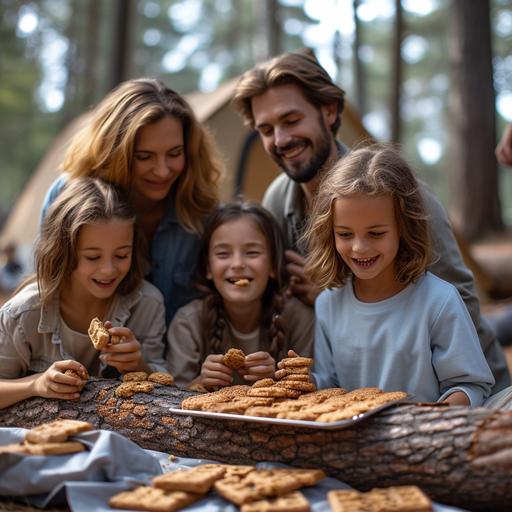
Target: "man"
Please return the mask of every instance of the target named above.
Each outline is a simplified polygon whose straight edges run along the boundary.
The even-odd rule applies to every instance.
[[[243,117],[246,123],[258,131],[265,150],[284,172],[274,180],[264,195],[263,205],[271,211],[280,224],[288,248],[286,252],[292,292],[311,306],[319,292],[304,276],[304,260],[305,248],[301,245],[300,238],[312,199],[315,195],[323,172],[349,150],[336,139],[344,104],[344,92],[334,83],[311,52],[298,51],[283,54],[248,71],[239,80],[233,98],[233,106]],[[481,317],[472,274],[464,264],[444,209],[429,189],[425,185],[422,190],[426,208],[429,213],[434,247],[438,256],[430,271],[455,285],[463,298],[477,330],[484,353],[496,380],[493,394],[510,385],[510,377],[503,352],[490,327]]]

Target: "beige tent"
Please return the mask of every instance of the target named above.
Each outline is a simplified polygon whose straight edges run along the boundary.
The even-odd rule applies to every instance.
[[[187,96],[199,120],[206,125],[214,136],[222,156],[226,163],[227,173],[221,185],[221,196],[224,201],[228,200],[238,193],[242,193],[246,198],[259,201],[269,183],[280,171],[264,151],[258,137],[248,128],[243,126],[241,118],[231,108],[230,103],[236,79],[220,86],[216,91],[209,93],[193,93]],[[58,135],[27,184],[11,212],[0,235],[0,243],[13,242],[17,243],[23,254],[28,255],[38,230],[41,206],[46,192],[59,173],[58,169],[69,141],[87,118],[88,114],[84,114],[73,121]],[[368,136],[357,114],[351,109],[350,105],[346,105],[343,115],[340,136],[341,140],[350,145]]]

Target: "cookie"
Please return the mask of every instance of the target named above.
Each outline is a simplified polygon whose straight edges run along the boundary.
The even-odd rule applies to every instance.
[[[60,455],[80,452],[85,450],[84,445],[78,442],[67,441],[63,442],[52,442],[30,443],[22,443],[0,446],[0,454],[5,453],[18,453],[28,455]]]
[[[311,382],[299,381],[289,380],[287,381],[281,381],[275,384],[276,386],[283,387],[288,389],[297,390],[303,392],[311,392],[316,390],[316,385]]]
[[[297,366],[293,367],[285,367],[280,370],[280,371],[285,373],[285,376],[294,375],[294,374],[303,375],[308,375],[309,377],[310,372],[310,368],[307,366]]]
[[[25,441],[32,443],[54,443],[66,441],[68,437],[79,433],[91,430],[93,428],[92,424],[88,422],[68,419],[59,419],[52,422],[42,424],[29,430],[26,434]]]
[[[280,361],[280,368],[306,367],[311,367],[313,364],[313,359],[305,357],[299,357],[295,357],[285,358]]]
[[[183,508],[202,498],[202,494],[197,494],[179,491],[167,492],[161,489],[154,487],[141,486],[129,491],[122,492],[111,497],[108,502],[110,507],[114,508],[130,510],[141,510],[153,512],[174,512]]]
[[[229,368],[233,369],[237,369],[242,367],[245,363],[245,355],[243,351],[239,349],[231,348],[224,355],[223,360],[223,364]]]
[[[234,285],[238,287],[245,287],[249,285],[250,283],[250,281],[249,280],[245,278],[241,278],[234,282]]]
[[[137,371],[135,372],[128,372],[123,374],[121,378],[123,382],[134,382],[147,381],[148,379],[148,374],[145,372],[141,371]]]
[[[119,386],[115,389],[115,395],[122,398],[129,398],[138,393],[150,393],[154,389],[155,385],[154,383],[147,381],[130,381],[128,382],[124,382]]]
[[[209,491],[216,481],[223,477],[226,470],[224,466],[219,464],[205,464],[189,469],[180,469],[152,478],[152,486],[168,491],[178,490],[203,494]]]
[[[432,510],[432,504],[429,498],[416,486],[398,486],[385,489],[373,489],[368,492],[360,492],[352,490],[336,490],[328,492],[327,497],[333,512],[343,512],[352,511],[373,510],[381,512],[428,512]]]
[[[295,381],[310,382],[310,378],[309,374],[288,374],[281,378],[280,381]]]
[[[273,498],[255,501],[251,503],[243,504],[240,509],[240,512],[309,512],[310,508],[309,503],[302,493],[295,491]]]
[[[230,477],[219,480],[215,482],[214,487],[218,494],[239,506],[249,502],[260,500],[270,496],[275,496],[289,492],[300,488],[300,484],[297,479],[290,475],[282,472],[278,468],[270,470],[261,470],[253,471],[243,478],[237,477]]]
[[[88,334],[96,350],[101,350],[109,344],[110,340],[110,335],[108,331],[105,327],[103,323],[99,318],[95,317],[91,321],[88,331]]]
[[[287,398],[296,398],[300,395],[300,391],[295,390],[282,387],[275,386],[255,388],[251,388],[248,392],[248,396],[259,397]]]
[[[163,372],[153,372],[148,376],[148,380],[156,383],[162,385],[172,386],[174,384],[174,380],[173,376],[169,373]]]
[[[193,383],[186,387],[186,390],[191,391],[202,393],[208,393],[208,389],[202,385],[197,383]]]
[[[252,388],[262,387],[266,387],[274,385],[275,383],[274,379],[270,378],[265,378],[256,381],[252,384]]]
[[[80,370],[69,369],[63,372],[65,373],[63,374],[73,377],[77,378],[83,381],[87,381],[90,377],[86,369],[85,368]]]

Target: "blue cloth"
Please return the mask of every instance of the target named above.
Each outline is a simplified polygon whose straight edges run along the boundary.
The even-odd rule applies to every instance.
[[[162,473],[161,465],[155,456],[121,435],[111,431],[98,430],[77,434],[71,439],[79,441],[88,447],[88,451],[56,456],[30,456],[12,453],[4,454],[0,457],[0,496],[24,497],[26,501],[41,507],[47,506],[51,503],[63,503],[63,494],[66,485],[79,481],[87,488],[94,488],[98,482],[115,482],[122,487],[127,488],[139,483],[146,483],[154,476]],[[8,444],[23,441],[27,430],[20,428],[0,428],[0,444]]]
[[[314,377],[318,387],[341,387],[349,389],[368,386],[376,386],[387,391],[402,390],[414,395],[418,401],[431,402],[444,399],[454,391],[463,391],[469,398],[472,406],[479,406],[490,393],[494,380],[479,343],[477,334],[466,307],[454,286],[428,272],[394,296],[379,302],[365,303],[358,300],[354,293],[351,279],[344,287],[322,292],[316,300],[315,308],[316,318],[314,351],[315,357]]]
[[[167,327],[178,309],[199,295],[191,283],[191,276],[195,269],[197,264],[200,245],[200,239],[198,235],[186,230],[179,221],[176,212],[174,196],[170,196],[168,208],[155,233],[151,245],[149,258],[150,270],[146,278],[159,289],[164,298]],[[52,184],[46,195],[41,212],[41,220],[44,218],[48,209],[63,188],[67,180],[67,176],[63,174]]]

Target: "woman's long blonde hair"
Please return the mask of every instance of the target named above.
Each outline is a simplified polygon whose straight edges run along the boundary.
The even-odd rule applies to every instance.
[[[396,149],[385,145],[373,145],[354,150],[346,156],[341,158],[325,176],[321,183],[312,208],[312,212],[303,238],[309,250],[306,260],[306,275],[321,289],[343,286],[352,273],[336,250],[333,223],[333,211],[335,199],[342,197],[352,197],[356,195],[388,195],[392,198],[400,237],[399,249],[396,258],[397,281],[408,284],[418,279],[425,271],[431,259],[431,246],[427,218],[417,179],[408,165]]]
[[[88,176],[98,177],[129,191],[132,179],[131,172],[136,135],[141,127],[157,122],[168,115],[178,118],[182,122],[186,152],[186,171],[180,175],[173,187],[177,214],[180,221],[187,230],[200,233],[204,216],[212,211],[218,202],[218,191],[217,184],[222,172],[222,167],[210,136],[197,120],[190,106],[183,97],[158,80],[143,78],[124,82],[108,94],[91,113],[91,117],[86,126],[73,138],[61,168],[73,178]]]

